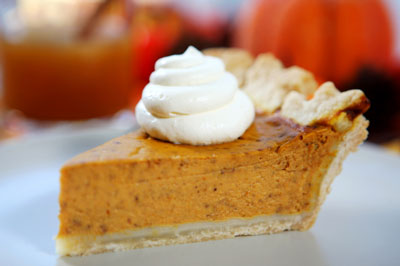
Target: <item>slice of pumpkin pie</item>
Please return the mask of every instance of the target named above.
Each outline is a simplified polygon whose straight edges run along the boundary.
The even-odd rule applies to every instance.
[[[233,49],[215,49],[204,51],[205,56],[191,47],[185,54],[160,59],[136,109],[137,120],[142,127],[137,131],[115,139],[75,157],[65,164],[61,170],[60,213],[60,227],[56,242],[57,253],[61,255],[85,255],[103,252],[229,238],[239,236],[275,233],[290,230],[307,230],[312,226],[334,178],[340,173],[343,160],[366,138],[368,122],[362,115],[369,108],[369,102],[361,90],[354,90],[341,93],[330,83],[322,84],[319,88],[311,73],[297,67],[286,68],[272,55],[261,55],[254,59],[244,51]]]

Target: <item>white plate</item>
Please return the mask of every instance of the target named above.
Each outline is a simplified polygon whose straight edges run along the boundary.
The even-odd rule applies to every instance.
[[[142,249],[125,252],[103,254],[84,257],[58,258],[54,251],[54,239],[58,226],[58,171],[63,162],[74,155],[103,142],[118,133],[114,131],[108,134],[88,134],[62,135],[43,138],[28,139],[0,146],[0,266],[24,265],[155,265],[325,265],[400,265],[400,158],[389,154],[374,146],[364,145],[357,153],[350,156],[345,163],[343,172],[335,181],[330,195],[325,203],[314,227],[309,232],[290,232],[267,236],[245,237],[233,239],[164,247]]]

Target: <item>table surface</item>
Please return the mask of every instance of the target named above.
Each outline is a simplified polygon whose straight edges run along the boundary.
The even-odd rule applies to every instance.
[[[249,237],[182,245],[142,249],[124,252],[103,254],[84,257],[70,257],[58,258],[54,250],[54,238],[58,229],[58,215],[59,168],[69,158],[124,132],[120,130],[109,130],[103,131],[95,130],[71,134],[54,134],[8,142],[0,146],[0,265],[110,265],[151,265],[155,264],[172,265],[361,265],[398,265],[400,260],[399,244],[400,234],[400,157],[392,155],[373,145],[364,144],[357,153],[350,155],[344,165],[343,172],[338,176],[313,228],[306,232],[289,232],[273,235]]]

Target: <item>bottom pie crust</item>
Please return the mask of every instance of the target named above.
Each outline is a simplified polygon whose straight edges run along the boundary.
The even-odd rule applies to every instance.
[[[133,249],[168,245],[188,243],[230,238],[241,236],[257,235],[275,233],[293,229],[300,226],[306,215],[286,215],[260,216],[249,219],[231,219],[226,221],[216,222],[212,222],[190,223],[177,226],[162,226],[110,234],[99,236],[71,236],[59,238],[56,241],[57,253],[61,255],[85,255],[113,251],[121,251]]]

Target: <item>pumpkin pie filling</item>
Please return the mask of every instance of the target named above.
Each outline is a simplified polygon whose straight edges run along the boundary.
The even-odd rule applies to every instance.
[[[221,221],[233,218],[250,218],[261,215],[281,214],[288,215],[311,211],[315,206],[315,199],[318,194],[323,172],[330,164],[335,152],[335,146],[342,135],[329,126],[301,127],[277,115],[271,116],[258,115],[253,124],[239,140],[229,143],[195,147],[188,145],[177,145],[152,139],[141,130],[113,140],[73,159],[62,169],[60,202],[61,210],[60,218],[61,224],[59,236],[90,235],[97,235],[163,225],[176,225],[201,221]]]

